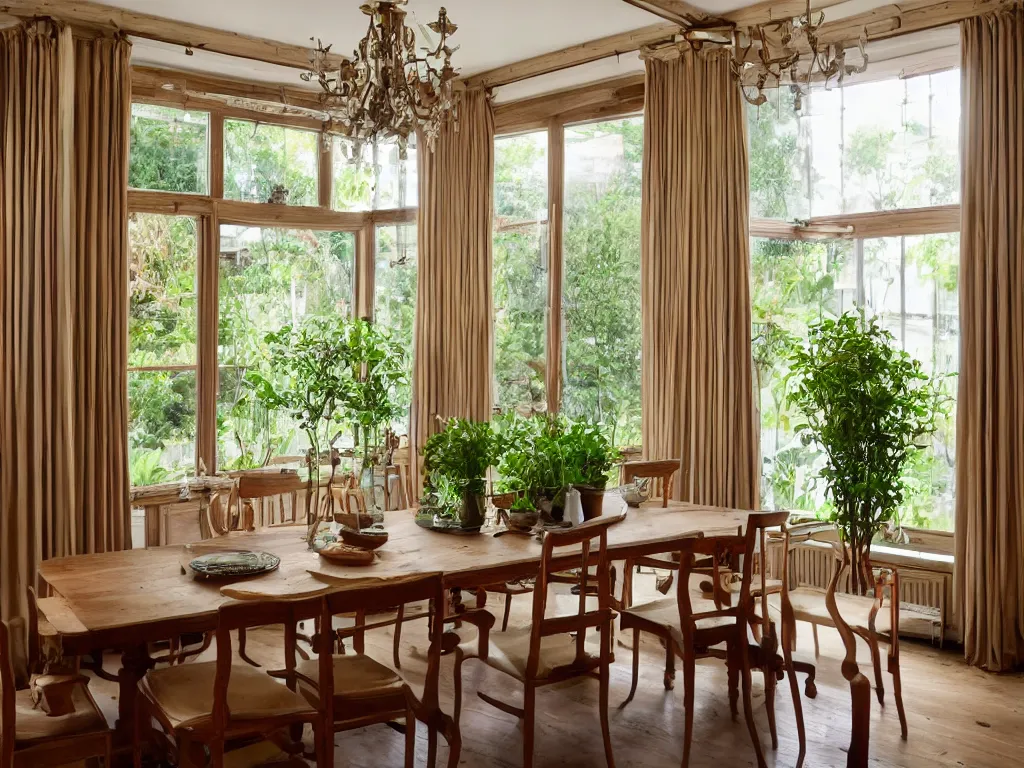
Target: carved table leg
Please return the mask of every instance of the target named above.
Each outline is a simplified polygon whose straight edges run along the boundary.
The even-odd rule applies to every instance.
[[[121,668],[118,674],[119,687],[118,718],[115,728],[115,732],[118,742],[122,744],[131,744],[134,726],[135,710],[138,683],[154,665],[153,660],[149,657],[146,646],[138,646],[127,649],[122,653],[121,662]]]

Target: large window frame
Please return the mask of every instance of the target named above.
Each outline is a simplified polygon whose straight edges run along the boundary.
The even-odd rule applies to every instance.
[[[546,408],[549,413],[560,413],[563,397],[564,316],[562,307],[565,269],[564,251],[565,151],[565,131],[567,127],[644,116],[644,74],[628,76],[610,84],[595,83],[571,90],[498,105],[494,108],[495,140],[543,130],[547,132],[547,187],[548,203],[546,219],[529,223],[547,226],[547,285],[545,351],[545,388]],[[630,446],[623,449],[631,456],[640,454],[640,447]]]
[[[218,340],[220,227],[226,225],[345,232],[355,235],[353,304],[355,315],[372,321],[374,309],[374,272],[377,226],[416,223],[417,207],[351,212],[331,210],[334,141],[322,142],[327,126],[319,120],[302,116],[267,113],[229,106],[215,99],[172,93],[133,93],[132,102],[208,113],[208,194],[128,189],[128,213],[190,216],[199,224],[196,285],[198,322],[196,360],[196,469],[212,473],[217,470],[217,407],[219,380]],[[283,205],[232,200],[224,198],[224,123],[229,119],[315,131],[322,146],[317,166],[318,202],[316,206]]]

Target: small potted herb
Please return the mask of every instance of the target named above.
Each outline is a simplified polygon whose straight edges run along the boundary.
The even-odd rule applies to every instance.
[[[483,525],[485,506],[486,474],[494,459],[495,443],[494,435],[488,423],[461,419],[451,419],[442,431],[429,438],[424,448],[425,471],[428,479],[426,500],[428,504],[440,501],[443,509],[452,510],[452,496],[456,494],[460,501],[457,506],[457,515],[463,528],[474,528]]]
[[[596,423],[588,421],[580,421],[572,424],[562,437],[562,452],[568,481],[580,492],[584,518],[589,520],[602,514],[604,494],[608,478],[608,474],[617,458],[617,453],[604,433]]]

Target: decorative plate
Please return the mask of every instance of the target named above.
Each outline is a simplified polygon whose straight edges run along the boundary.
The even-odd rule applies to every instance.
[[[223,578],[248,576],[260,574],[276,570],[280,564],[280,557],[267,552],[237,551],[223,551],[204,554],[190,561],[189,566],[196,575],[205,578]]]
[[[457,519],[444,518],[425,515],[415,517],[417,525],[423,528],[434,531],[455,534],[476,534],[480,533],[482,526],[468,527],[463,527]]]

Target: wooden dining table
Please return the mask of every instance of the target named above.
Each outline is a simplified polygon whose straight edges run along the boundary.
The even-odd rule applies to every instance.
[[[130,738],[137,683],[153,664],[146,645],[188,633],[214,631],[221,603],[250,595],[267,597],[309,594],[311,590],[356,587],[371,580],[403,575],[441,573],[448,589],[471,588],[530,578],[539,571],[542,548],[537,537],[486,532],[474,536],[428,531],[417,525],[412,510],[384,512],[389,537],[372,566],[338,566],[307,549],[304,526],[275,528],[251,533],[237,532],[185,546],[177,545],[62,558],[44,562],[39,570],[52,595],[39,600],[40,611],[52,627],[54,641],[66,657],[113,650],[121,653],[118,733],[121,739]],[[686,537],[732,532],[745,525],[750,512],[674,502],[665,507],[647,505],[626,510],[620,498],[607,495],[604,514],[623,514],[623,520],[608,529],[608,552],[615,561],[668,551]],[[268,551],[280,557],[280,567],[272,572],[233,583],[201,581],[186,574],[188,558],[202,552],[239,550]],[[574,564],[568,553],[565,566]]]

